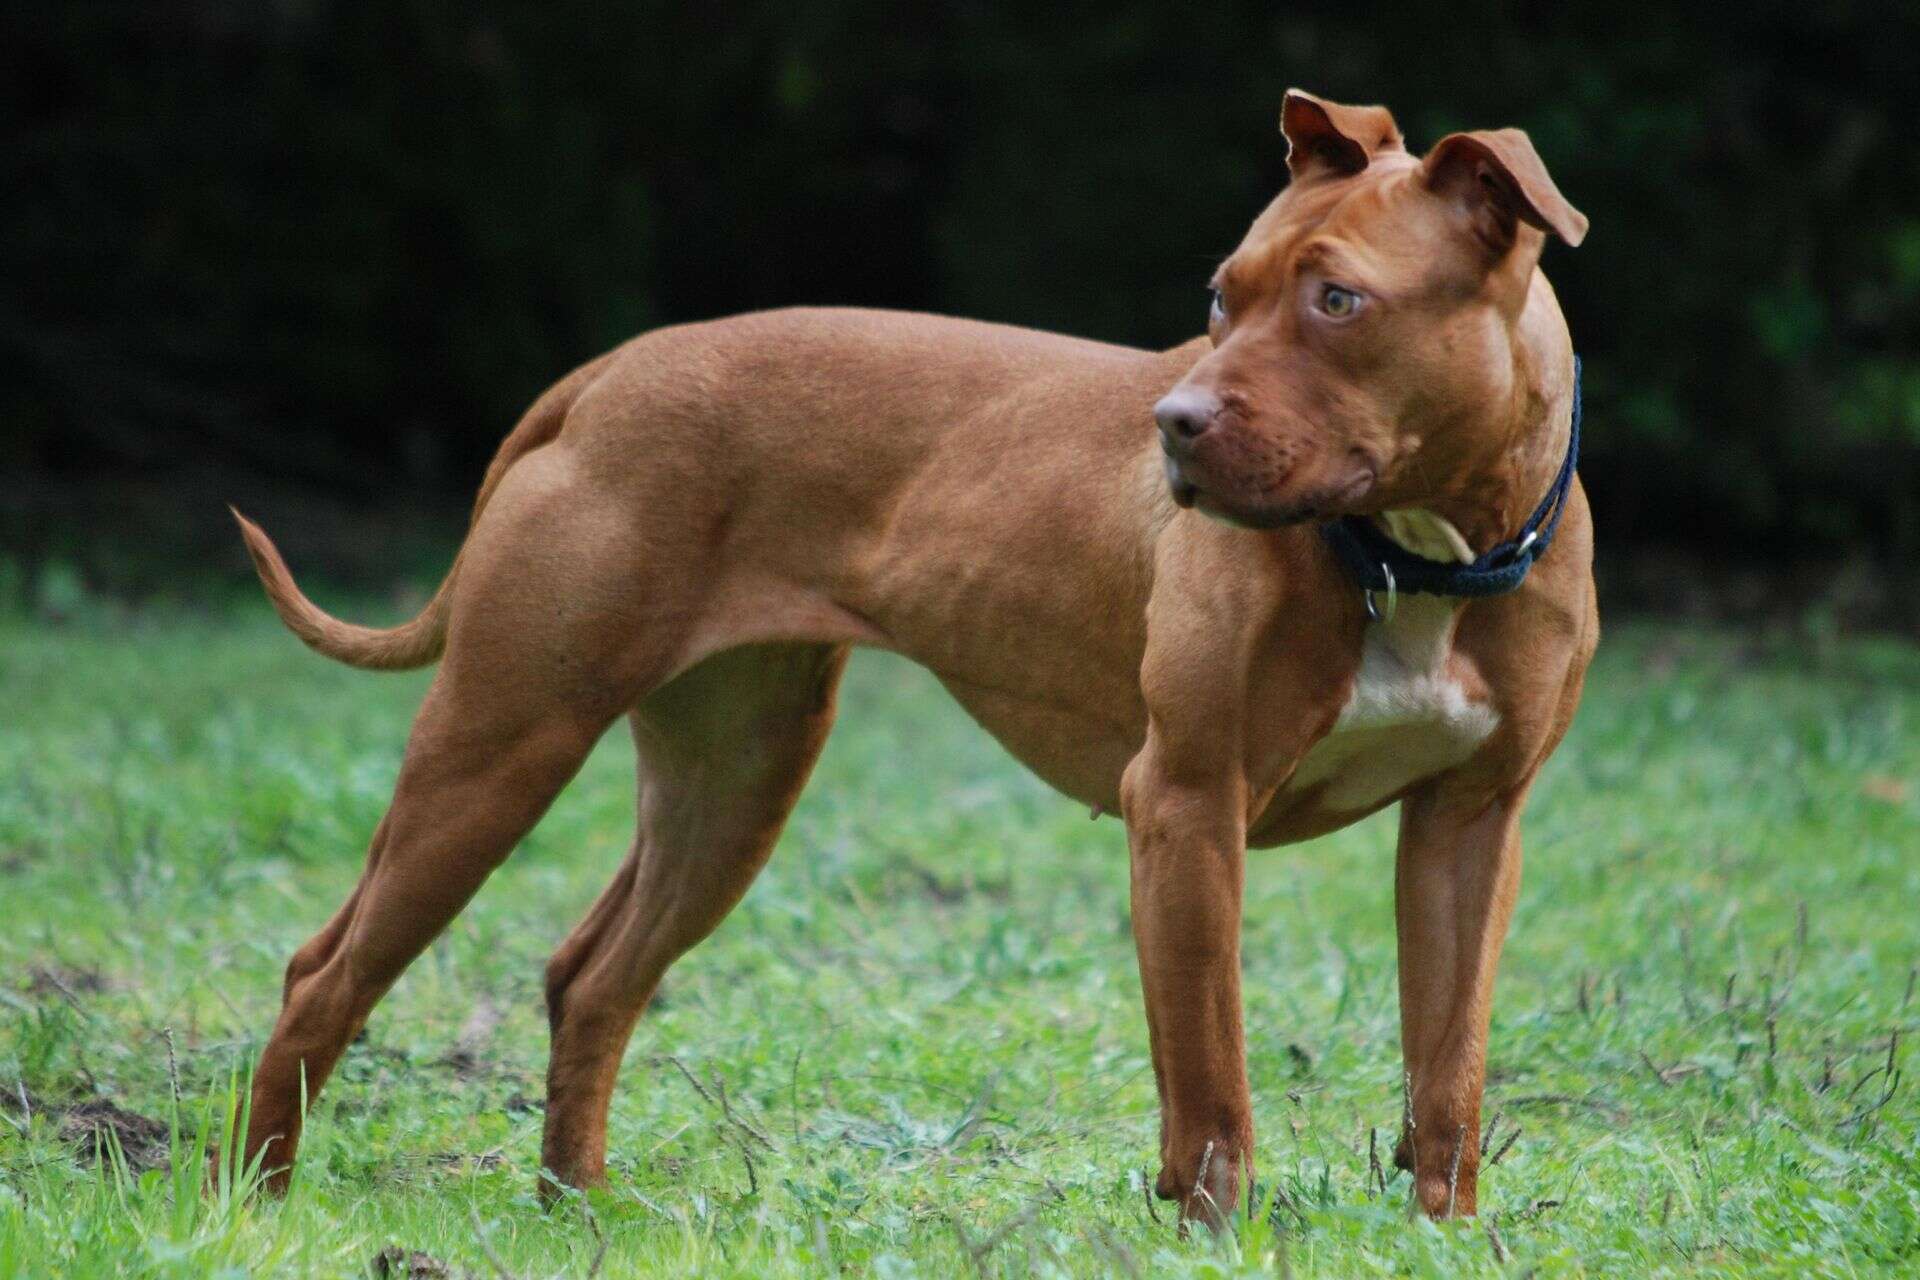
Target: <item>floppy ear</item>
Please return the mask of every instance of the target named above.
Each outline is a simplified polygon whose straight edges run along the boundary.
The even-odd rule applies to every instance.
[[[1588,229],[1588,219],[1562,197],[1525,132],[1515,129],[1450,134],[1435,145],[1423,161],[1423,176],[1430,190],[1455,203],[1471,217],[1476,231],[1499,256],[1513,246],[1519,222],[1556,234],[1571,247],[1580,244]]]
[[[1351,106],[1332,103],[1298,89],[1289,89],[1284,98],[1281,116],[1281,130],[1289,144],[1287,164],[1296,182],[1313,173],[1330,173],[1345,176],[1362,171],[1376,151],[1402,148],[1402,137],[1390,113],[1382,106]]]

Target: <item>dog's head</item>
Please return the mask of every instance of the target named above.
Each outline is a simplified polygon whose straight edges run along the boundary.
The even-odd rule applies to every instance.
[[[1338,105],[1290,90],[1281,113],[1292,180],[1214,275],[1209,331],[1214,348],[1155,406],[1174,499],[1233,522],[1258,527],[1419,504],[1434,477],[1461,477],[1511,444],[1485,425],[1512,422],[1514,397],[1527,391],[1516,363],[1522,327],[1562,321],[1536,265],[1549,231],[1573,246],[1583,239],[1588,221],[1560,195],[1525,133],[1513,129],[1451,134],[1418,159],[1409,154],[1387,109]]]

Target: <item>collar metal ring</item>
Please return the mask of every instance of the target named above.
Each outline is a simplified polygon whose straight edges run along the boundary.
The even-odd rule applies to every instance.
[[[1386,581],[1386,605],[1384,611],[1380,609],[1374,591],[1370,588],[1362,592],[1367,614],[1372,621],[1382,623],[1391,622],[1397,610],[1397,593],[1396,582],[1390,566],[1383,562],[1380,566]]]

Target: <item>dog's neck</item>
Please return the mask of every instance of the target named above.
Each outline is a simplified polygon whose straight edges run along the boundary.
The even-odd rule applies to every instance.
[[[1570,443],[1572,396],[1571,382],[1538,393],[1528,389],[1540,385],[1525,376],[1516,380],[1514,402],[1503,415],[1512,425],[1505,438],[1508,442],[1481,472],[1425,503],[1382,513],[1375,521],[1384,533],[1409,552],[1446,563],[1467,563],[1514,536],[1556,482]]]

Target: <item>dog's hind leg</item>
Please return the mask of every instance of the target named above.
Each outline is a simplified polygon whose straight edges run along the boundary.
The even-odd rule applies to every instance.
[[[303,1123],[302,1099],[316,1096],[345,1047],[401,972],[453,918],[544,812],[608,726],[666,676],[694,607],[663,573],[643,576],[633,546],[616,536],[620,526],[569,478],[565,465],[537,467],[524,463],[508,477],[471,540],[452,610],[444,660],[414,724],[389,809],[374,835],[364,873],[344,908],[295,955],[287,970],[283,1007],[255,1071],[244,1156],[264,1158],[269,1189],[284,1190]],[[606,582],[651,584],[654,590],[605,590]]]
[[[603,1180],[609,1103],[624,1050],[639,1016],[670,964],[712,931],[738,902],[762,868],[833,723],[835,692],[848,650],[837,645],[779,644],[740,647],[709,659],[644,700],[632,718],[639,762],[639,825],[633,849],[612,883],[552,957],[545,976],[552,1041],[543,1155],[544,1172],[568,1186],[591,1186]],[[556,1190],[543,1176],[543,1192]]]

